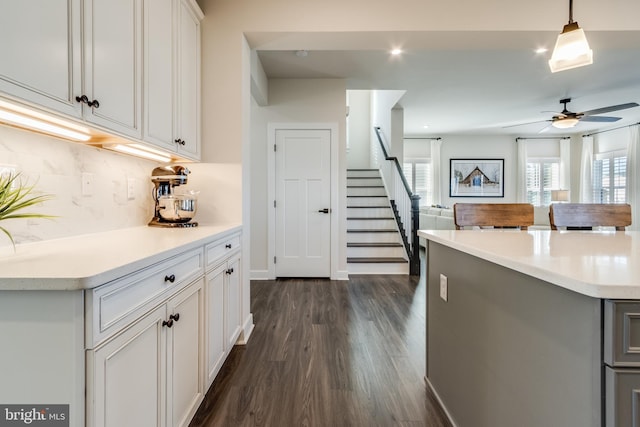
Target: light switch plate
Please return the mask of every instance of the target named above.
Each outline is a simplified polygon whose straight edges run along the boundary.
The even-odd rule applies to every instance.
[[[445,302],[448,301],[448,279],[446,275],[440,274],[440,296]]]

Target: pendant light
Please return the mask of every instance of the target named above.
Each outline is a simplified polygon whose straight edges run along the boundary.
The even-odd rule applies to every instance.
[[[573,0],[569,0],[569,20],[568,24],[564,26],[562,32],[558,36],[552,56],[549,61],[549,65],[552,72],[557,72],[588,65],[593,63],[593,53],[590,48],[583,30],[579,27],[578,23],[573,21]]]

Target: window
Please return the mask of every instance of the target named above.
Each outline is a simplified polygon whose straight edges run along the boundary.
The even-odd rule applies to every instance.
[[[429,159],[405,159],[403,166],[403,172],[407,181],[410,186],[413,193],[420,196],[419,206],[429,206],[432,204],[433,194],[433,186],[431,176],[431,164]]]
[[[593,163],[592,177],[593,181],[593,203],[626,203],[626,154],[623,150],[614,152],[597,154]]]
[[[548,206],[551,202],[551,190],[555,190],[560,188],[560,158],[530,158],[527,160],[526,177],[527,201],[535,206]]]

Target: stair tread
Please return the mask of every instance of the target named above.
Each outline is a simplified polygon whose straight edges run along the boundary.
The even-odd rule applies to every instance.
[[[375,242],[377,243],[371,242],[372,243],[364,242],[360,243],[356,242],[350,242],[352,243],[347,243],[347,247],[402,247],[403,245],[399,243],[385,242]]]
[[[358,209],[362,208],[373,209],[382,209],[382,208],[386,209],[390,209],[390,206],[386,206],[382,205],[384,206],[347,206],[348,209],[352,209],[354,208]]]
[[[384,188],[384,186],[382,185],[347,185],[347,188]]]
[[[394,217],[347,217],[347,220],[394,220]]]
[[[408,263],[407,259],[396,257],[347,257],[347,263]]]
[[[368,232],[373,233],[388,233],[390,232],[397,233],[398,231],[394,229],[347,229],[347,233],[364,233]]]
[[[381,179],[381,177],[379,176],[348,176],[347,179]]]
[[[379,169],[347,169],[347,171],[379,171]]]
[[[387,195],[347,195],[347,198],[353,197],[356,198],[373,197],[382,198],[387,198]]]

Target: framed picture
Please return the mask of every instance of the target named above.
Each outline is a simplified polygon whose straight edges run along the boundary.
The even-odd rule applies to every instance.
[[[450,159],[450,197],[504,197],[504,159]]]

